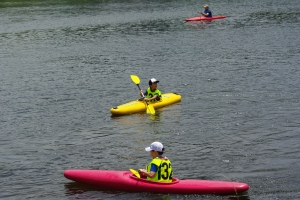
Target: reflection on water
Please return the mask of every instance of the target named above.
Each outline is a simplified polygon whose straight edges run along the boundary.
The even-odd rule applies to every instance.
[[[155,113],[154,115],[146,114],[146,112],[135,114],[119,116],[111,116],[113,122],[115,127],[121,128],[121,129],[125,127],[140,127],[140,131],[145,129],[141,127],[141,124],[150,126],[154,126],[165,123],[161,121],[163,121],[168,120],[166,121],[178,120],[181,116],[181,104],[180,102],[175,104],[164,107],[163,108],[155,109]]]
[[[229,197],[228,200],[250,200],[250,197],[246,195],[243,195],[241,196]]]
[[[201,25],[211,24],[213,20],[202,20],[198,21],[189,21],[185,23],[187,24],[194,25],[192,24]],[[214,21],[216,21],[215,19]]]
[[[125,192],[106,189],[103,188],[101,189],[98,187],[88,185],[75,182],[69,182],[71,183],[66,183],[64,184],[66,197],[67,196],[71,196],[75,195],[74,199],[99,199],[99,193],[100,191],[102,195],[103,193],[103,199],[107,198],[111,198],[116,197]]]

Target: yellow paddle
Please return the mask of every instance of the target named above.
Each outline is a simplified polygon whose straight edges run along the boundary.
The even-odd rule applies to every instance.
[[[145,100],[147,107],[147,111],[146,109],[147,114],[151,114],[153,115],[155,114],[155,110],[153,106],[148,104]],[[135,75],[131,75],[131,78],[133,82],[137,85],[140,91],[141,91],[140,86],[139,88],[140,81],[139,77]],[[142,92],[143,98],[145,98],[144,94]]]
[[[139,172],[133,169],[128,169],[138,178],[140,178],[140,176]]]

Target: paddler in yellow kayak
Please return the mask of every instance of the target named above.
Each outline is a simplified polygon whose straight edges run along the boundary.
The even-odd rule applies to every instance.
[[[147,179],[152,181],[163,182],[172,182],[172,176],[173,172],[171,162],[167,157],[163,157],[162,155],[164,151],[164,147],[163,147],[162,143],[155,141],[148,147],[144,149],[148,152],[150,152],[150,156],[152,157],[152,161],[149,164],[146,169],[138,169],[139,173],[143,176],[147,176]]]
[[[144,94],[145,98],[143,99],[146,101],[154,102],[162,100],[162,98],[161,91],[157,88],[157,84],[159,81],[154,78],[151,78],[149,81],[149,87]],[[142,89],[140,92],[140,96],[143,97],[143,92]]]

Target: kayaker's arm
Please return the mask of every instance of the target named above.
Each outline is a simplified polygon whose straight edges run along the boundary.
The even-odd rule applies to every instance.
[[[141,91],[140,89],[140,96],[142,97],[146,97],[147,95],[147,90],[144,94],[142,89]]]
[[[209,17],[209,13],[198,12],[200,13],[200,14],[207,17],[208,15]]]
[[[155,177],[156,172],[150,171],[151,172],[147,172],[147,170],[143,169],[139,169],[138,171],[143,174],[140,175],[146,175],[146,176],[151,178]]]
[[[151,98],[146,98],[147,94],[147,90],[144,94],[142,89],[140,92],[140,96],[144,98],[145,101],[149,101],[157,99],[158,95],[155,95]]]
[[[144,97],[143,92],[144,91],[140,90],[140,96],[143,97]]]
[[[146,101],[149,101],[157,99],[158,95],[155,95],[151,98],[145,98]]]

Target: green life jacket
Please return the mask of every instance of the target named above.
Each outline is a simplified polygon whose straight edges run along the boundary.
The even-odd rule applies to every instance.
[[[159,158],[157,157],[153,159],[152,160],[148,166],[147,167],[147,171],[150,172],[151,166],[153,164],[154,164],[158,167],[158,171],[156,172],[154,177],[153,178],[147,177],[148,180],[160,182],[172,182],[172,176],[173,172],[172,167],[170,160],[165,157],[166,158]]]
[[[150,101],[152,102],[156,102],[162,100],[162,98],[161,91],[157,89],[156,90],[152,92],[150,88],[150,86],[147,90],[147,94],[146,98],[151,98],[156,95],[158,96],[158,98],[153,100]]]

